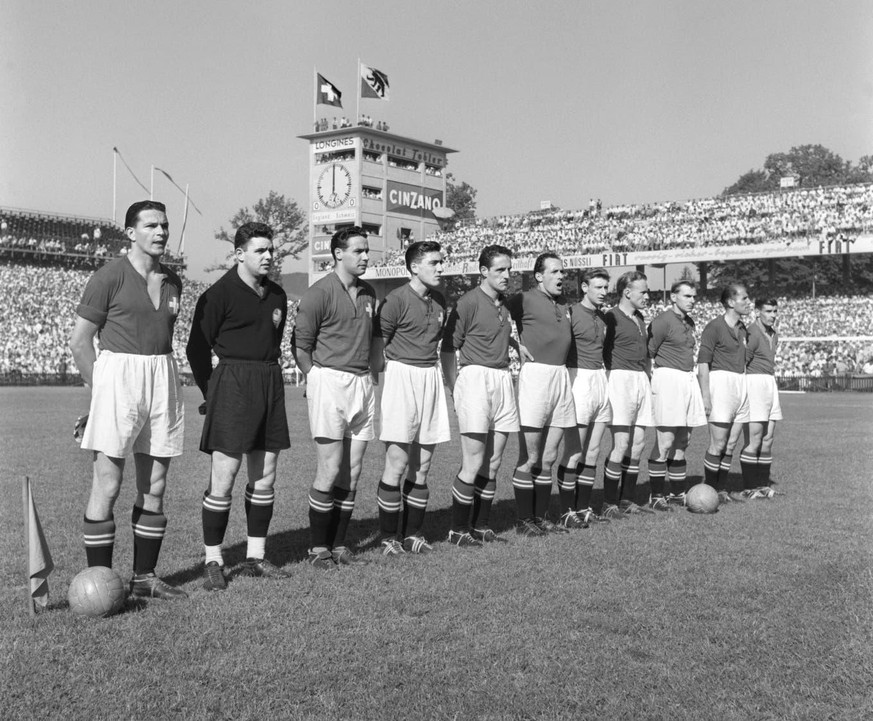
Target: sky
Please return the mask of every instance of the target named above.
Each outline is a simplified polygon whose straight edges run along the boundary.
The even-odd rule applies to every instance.
[[[793,0],[568,1],[458,0],[337,2],[107,1],[0,0],[0,205],[106,218],[113,215],[113,145],[148,188],[151,164],[167,170],[203,213],[191,212],[185,239],[190,277],[209,280],[203,269],[221,259],[227,249],[213,235],[238,210],[275,190],[308,206],[308,142],[297,138],[313,128],[313,76],[315,68],[343,91],[344,114],[354,118],[358,59],[388,74],[391,101],[363,100],[361,111],[390,123],[392,133],[424,140],[440,139],[459,152],[450,156],[449,171],[477,188],[479,216],[522,213],[537,208],[544,199],[569,210],[585,207],[593,196],[610,205],[715,196],[747,170],[761,167],[767,155],[805,144],[821,144],[853,163],[873,150],[873,10],[867,0],[799,3]],[[183,194],[157,174],[154,197],[167,203],[174,245],[180,238],[184,199]],[[147,196],[119,162],[116,188],[119,219],[129,203]],[[320,105],[321,115],[332,117],[336,109]],[[286,263],[285,272],[303,268]]]

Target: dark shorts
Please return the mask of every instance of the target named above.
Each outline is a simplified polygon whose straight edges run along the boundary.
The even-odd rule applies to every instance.
[[[258,450],[277,451],[291,447],[286,415],[284,384],[279,364],[244,361],[222,361],[214,370],[209,382],[206,413],[199,450],[209,453],[216,451],[233,454]]]

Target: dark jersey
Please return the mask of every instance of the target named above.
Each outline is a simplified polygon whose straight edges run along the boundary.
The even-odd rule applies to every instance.
[[[304,294],[298,307],[294,337],[295,348],[311,353],[314,365],[359,374],[366,372],[369,368],[369,357],[371,342],[375,330],[376,296],[371,285],[359,279],[357,283],[358,292],[354,300],[334,271],[311,286]]]
[[[694,354],[695,342],[694,333],[695,325],[693,319],[688,316],[680,317],[672,309],[668,309],[654,318],[648,329],[648,348],[655,367],[676,369],[682,371],[694,371]]]
[[[748,374],[760,374],[775,375],[775,358],[778,341],[778,333],[773,329],[768,330],[757,320],[748,327],[748,340],[746,348],[746,366]]]
[[[567,306],[562,299],[555,300],[538,288],[514,295],[507,303],[507,307],[515,323],[520,340],[533,357],[535,362],[550,365],[565,365],[572,340],[572,334],[570,325],[571,317]]]
[[[733,329],[727,323],[723,315],[707,323],[701,336],[700,348],[698,354],[698,363],[709,363],[711,371],[722,370],[741,374],[745,372],[747,332],[745,325],[739,320]]]
[[[212,370],[211,353],[213,349],[220,360],[238,360],[278,362],[281,354],[281,344],[287,316],[287,297],[280,285],[268,280],[262,297],[241,279],[236,268],[232,268],[200,296],[197,302],[186,352],[196,382],[205,395]]]
[[[408,283],[390,292],[378,311],[379,328],[384,344],[386,358],[411,365],[425,367],[435,365],[438,355],[438,346],[446,318],[444,298],[439,292],[429,291],[422,297]]]
[[[180,309],[182,286],[180,278],[170,269],[161,265],[162,278],[159,307],[155,308],[149,294],[146,280],[133,266],[127,256],[106,264],[96,271],[88,281],[76,314],[98,326],[99,349],[113,352],[143,355],[163,355],[172,352],[173,329]]]
[[[502,302],[497,304],[478,286],[464,294],[450,314],[444,330],[442,350],[446,352],[459,351],[460,366],[475,365],[504,369],[509,367],[509,358],[508,351],[511,332],[509,312]]]
[[[648,372],[649,368],[648,346],[644,320],[640,311],[634,311],[633,317],[628,317],[618,306],[608,310],[605,314],[607,330],[604,345],[604,359],[607,370],[627,370]]]
[[[607,320],[605,314],[600,309],[590,309],[578,302],[571,310],[573,343],[568,354],[567,367],[595,370],[604,368],[603,355],[603,348],[606,335]]]

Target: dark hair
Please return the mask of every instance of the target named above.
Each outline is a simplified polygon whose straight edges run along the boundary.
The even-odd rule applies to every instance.
[[[129,227],[135,227],[138,221],[140,213],[145,210],[156,210],[166,214],[166,205],[160,202],[151,200],[144,200],[133,203],[127,210],[125,217],[125,229]]]
[[[536,258],[532,273],[543,273],[545,268],[545,261],[548,259],[554,259],[560,261],[560,257],[555,253],[550,251],[543,252]]]
[[[741,283],[731,283],[723,289],[720,297],[720,301],[723,307],[727,309],[729,300],[734,298],[739,290],[740,289],[746,289],[745,285]]]
[[[775,298],[770,298],[762,297],[755,300],[755,306],[756,310],[760,310],[765,305],[769,306],[778,307],[778,300]]]
[[[411,271],[411,265],[422,260],[425,255],[432,252],[440,252],[442,249],[440,244],[435,241],[418,241],[409,245],[405,253],[405,262],[407,270]]]
[[[350,238],[355,237],[368,238],[368,233],[359,226],[349,226],[336,231],[331,238],[330,250],[332,258],[336,259],[334,253],[337,248],[344,250],[348,248],[348,243]]]
[[[481,252],[479,258],[479,268],[483,267],[490,268],[497,257],[504,256],[513,257],[512,251],[508,248],[504,246],[495,244],[484,247]]]
[[[670,291],[672,295],[672,293],[677,293],[682,286],[687,286],[693,290],[697,290],[697,285],[695,281],[688,279],[680,279],[672,284]]]
[[[585,284],[589,284],[593,279],[598,278],[610,281],[610,277],[607,271],[603,268],[590,268],[585,270],[582,274],[580,283]]]
[[[259,222],[248,222],[240,226],[237,230],[234,239],[234,249],[244,247],[250,239],[257,237],[273,241],[273,231],[267,224]]]
[[[647,280],[647,276],[643,273],[636,270],[627,271],[618,278],[616,284],[616,292],[620,298],[623,295],[623,291],[632,283],[641,280]]]

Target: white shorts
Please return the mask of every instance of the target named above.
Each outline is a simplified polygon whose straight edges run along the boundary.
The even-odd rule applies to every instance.
[[[404,443],[415,442],[426,446],[451,440],[446,398],[441,374],[438,366],[420,367],[388,359],[384,375],[380,417],[380,441]]]
[[[655,424],[660,427],[688,427],[705,426],[707,422],[703,400],[696,374],[692,371],[683,371],[671,368],[656,368],[653,373],[651,384]]]
[[[621,370],[617,369],[607,372],[609,398],[613,416],[611,426],[635,426],[650,427],[654,425],[654,418],[650,383],[647,374],[643,371]]]
[[[605,369],[592,369],[568,368],[571,382],[577,425],[587,426],[593,423],[609,423],[612,419],[612,413],[609,400],[607,376]]]
[[[143,355],[119,353],[104,350],[100,352],[94,365],[90,411],[81,446],[84,449],[102,452],[108,457],[123,458],[133,453],[141,453],[160,458],[176,457],[182,454],[184,437],[184,409],[180,379],[176,362],[172,354],[160,355]]]
[[[750,421],[759,422],[777,421],[783,419],[777,384],[774,376],[767,374],[756,374],[746,375],[750,412]]]
[[[492,431],[510,433],[519,431],[519,421],[511,374],[508,369],[497,369],[475,365],[469,365],[460,369],[454,390],[453,398],[461,433],[485,433]]]
[[[747,375],[728,371],[716,370],[709,373],[710,398],[712,406],[708,420],[713,423],[744,423],[749,421],[750,410],[747,386]]]
[[[540,429],[549,427],[562,428],[573,428],[576,424],[573,400],[568,371],[566,367],[526,361],[521,367],[517,385],[518,411],[521,426]]]
[[[313,438],[325,438],[333,440],[340,440],[347,437],[357,440],[369,441],[374,439],[375,397],[372,380],[368,372],[360,375],[338,370],[313,366],[307,376],[307,396],[311,434]]]

